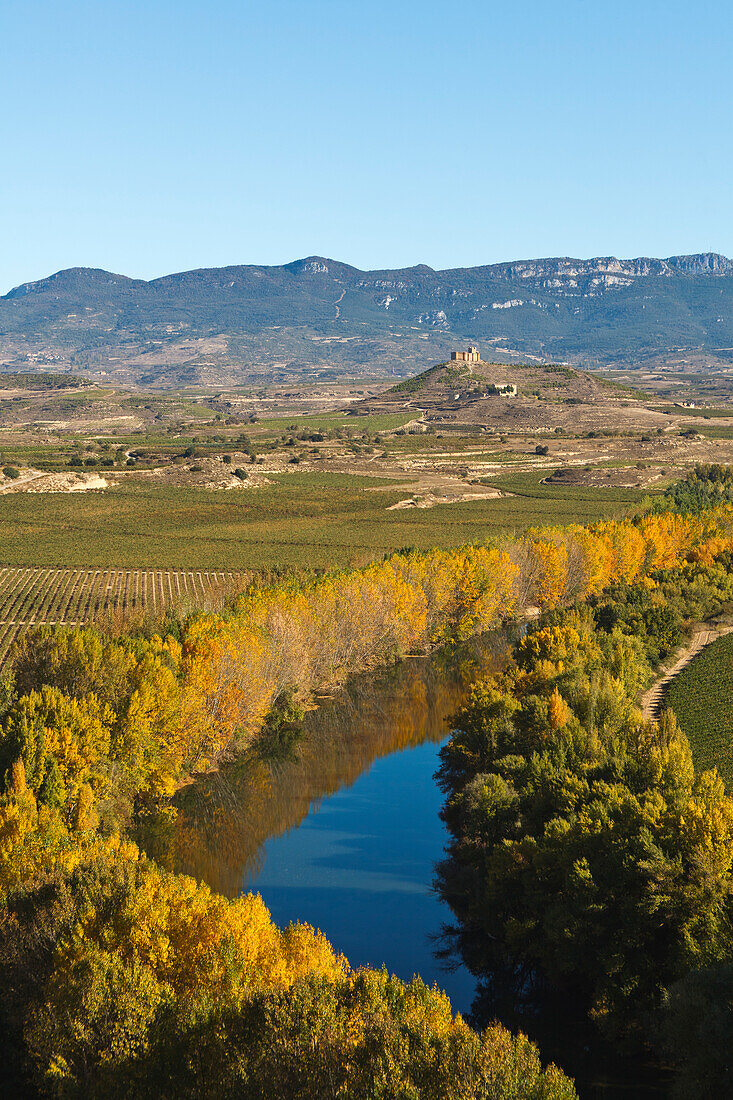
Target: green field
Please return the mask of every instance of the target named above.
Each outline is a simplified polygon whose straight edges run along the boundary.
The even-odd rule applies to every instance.
[[[43,624],[76,626],[93,621],[100,615],[108,615],[112,621],[137,613],[147,612],[158,619],[169,605],[185,610],[194,606],[211,609],[219,607],[246,583],[248,574],[200,571],[137,570],[0,567],[0,664],[4,660],[14,642],[29,629]]]
[[[387,510],[388,506],[409,496],[411,492],[387,479],[305,472],[271,476],[275,484],[256,490],[213,491],[167,487],[131,479],[109,490],[84,494],[6,494],[0,502],[0,565],[237,570],[281,565],[323,569],[363,564],[401,547],[451,547],[539,524],[582,523],[623,514],[643,496],[635,490],[543,486],[539,474],[502,474],[490,483],[515,495],[495,500],[478,500],[423,509]]]
[[[727,418],[733,418],[733,405],[721,407],[700,407],[689,409],[680,407],[660,406],[654,407],[654,411],[673,414],[674,415],[704,418],[704,419]]]
[[[729,426],[717,426],[713,427],[699,426],[697,428],[699,434],[711,439],[733,439],[733,427]]]
[[[258,419],[253,425],[243,424],[244,430],[260,430],[283,432],[290,431],[321,430],[325,432],[345,428],[355,432],[378,432],[396,429],[416,418],[420,413],[414,409],[395,413],[360,415],[350,415],[346,413],[337,413],[309,414],[286,417]]]
[[[663,702],[676,712],[680,725],[689,738],[696,768],[716,768],[730,789],[733,784],[733,633],[718,639],[705,648],[680,674],[671,681]]]

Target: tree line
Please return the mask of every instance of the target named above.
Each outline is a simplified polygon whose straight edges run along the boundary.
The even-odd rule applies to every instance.
[[[549,611],[514,647],[512,660],[504,673],[476,684],[455,720],[451,739],[441,751],[440,781],[446,796],[443,814],[452,839],[437,882],[457,918],[451,945],[482,980],[475,1016],[531,1013],[560,999],[587,1017],[624,1052],[652,1049],[658,1057],[679,1063],[676,1096],[701,1098],[728,1095],[733,1087],[728,1046],[720,1044],[721,1034],[733,1028],[730,996],[733,967],[733,803],[716,771],[695,771],[688,742],[670,710],[657,722],[644,719],[636,703],[656,664],[676,649],[690,623],[715,615],[733,599],[733,577],[729,550],[708,565],[699,560],[674,569],[655,570],[634,584],[615,584],[581,604]],[[726,989],[727,1004],[715,998]]]

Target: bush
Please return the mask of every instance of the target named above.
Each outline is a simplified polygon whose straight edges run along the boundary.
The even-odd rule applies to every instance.
[[[20,472],[17,468],[10,466],[4,466],[3,469],[3,473],[5,477],[14,480],[20,477]]]

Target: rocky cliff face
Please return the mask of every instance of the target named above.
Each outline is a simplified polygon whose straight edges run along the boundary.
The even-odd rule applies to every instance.
[[[581,281],[590,281],[592,285],[610,287],[630,285],[628,281],[652,276],[672,278],[679,275],[702,275],[725,276],[733,275],[733,261],[717,253],[704,253],[694,255],[670,257],[666,259],[640,258],[625,260],[614,257],[598,257],[586,260],[567,258],[554,258],[514,262],[489,266],[475,270],[484,273],[487,278],[518,280],[553,289],[578,286]]]
[[[702,254],[674,256],[667,259],[648,258],[644,257],[628,260],[618,259],[614,257],[599,257],[587,260],[568,259],[564,258],[517,262],[509,264],[495,265],[486,271],[507,272],[512,278],[566,278],[594,276],[616,276],[636,278],[648,276],[662,276],[671,277],[680,273],[692,275],[733,275],[733,261],[717,253],[702,253]]]
[[[733,275],[733,261],[722,255],[710,252],[697,254],[670,257],[666,262],[674,269],[691,275]]]

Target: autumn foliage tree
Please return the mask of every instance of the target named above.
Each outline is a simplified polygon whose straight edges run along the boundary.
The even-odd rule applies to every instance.
[[[456,717],[452,737],[441,753],[441,781],[447,797],[443,814],[452,838],[448,857],[439,870],[439,885],[457,916],[456,943],[475,973],[490,975],[493,990],[520,1000],[553,989],[576,997],[609,1032],[635,1033],[661,1006],[666,988],[689,970],[733,955],[731,897],[733,893],[733,803],[715,772],[695,773],[688,743],[670,712],[657,723],[644,720],[635,702],[649,674],[644,638],[653,656],[658,652],[654,635],[624,633],[599,605],[551,612],[515,646],[512,663],[502,675],[476,686]]]
[[[250,895],[229,901],[184,876],[167,875],[128,846],[14,895],[0,915],[0,1015],[6,1039],[6,1068],[26,1065],[42,1095],[74,1098],[187,1097],[393,1097],[405,1095],[506,1100],[577,1100],[572,1083],[554,1067],[543,1069],[535,1046],[495,1025],[480,1036],[453,1014],[447,997],[416,979],[407,985],[381,971],[352,971],[321,935],[304,924],[277,930],[259,896]]]

